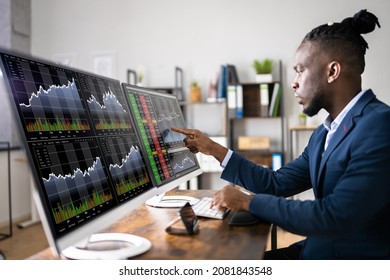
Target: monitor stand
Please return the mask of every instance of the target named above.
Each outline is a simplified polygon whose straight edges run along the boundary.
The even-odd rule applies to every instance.
[[[196,204],[199,200],[199,199],[190,196],[178,195],[167,195],[166,197],[165,193],[163,193],[159,195],[156,195],[146,201],[145,204],[149,206],[163,208],[178,208],[182,207],[188,202],[192,205]]]
[[[131,234],[121,233],[99,233],[92,235],[85,246],[72,246],[62,251],[62,255],[67,258],[80,260],[115,259],[125,259],[133,257],[148,251],[152,245],[148,239]]]

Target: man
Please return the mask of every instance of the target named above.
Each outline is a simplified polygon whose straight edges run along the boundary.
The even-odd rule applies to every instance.
[[[361,75],[365,67],[364,56],[368,45],[361,35],[373,31],[376,26],[380,27],[377,17],[363,9],[352,18],[348,18],[339,23],[331,23],[322,25],[314,29],[306,35],[296,52],[295,65],[296,76],[292,84],[298,103],[303,106],[303,112],[309,116],[317,114],[321,108],[330,113],[325,122],[314,131],[306,148],[300,156],[275,172],[257,165],[245,159],[237,153],[219,145],[198,130],[171,128],[175,131],[186,134],[184,142],[194,153],[199,152],[213,156],[220,161],[223,168],[222,178],[250,190],[254,195],[248,195],[231,186],[224,187],[215,194],[213,205],[223,208],[248,211],[259,218],[267,220],[292,233],[307,236],[305,240],[288,247],[266,252],[265,259],[390,259],[390,108],[376,98],[372,90],[361,90]],[[316,199],[308,201],[289,200],[285,198],[312,188]]]

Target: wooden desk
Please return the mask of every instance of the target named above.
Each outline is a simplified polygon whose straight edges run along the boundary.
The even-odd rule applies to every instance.
[[[266,245],[270,227],[270,225],[265,223],[260,223],[250,226],[229,226],[228,224],[231,213],[223,220],[219,220],[203,218],[199,218],[199,233],[193,236],[177,235],[170,235],[165,232],[166,227],[177,215],[178,209],[160,208],[156,208],[143,205],[131,212],[124,218],[116,222],[108,228],[105,232],[114,232],[129,233],[141,236],[149,239],[152,243],[152,248],[147,252],[134,258],[135,259],[164,260],[183,259],[181,260],[228,259],[232,260],[247,259],[262,259]],[[206,190],[198,190],[194,191],[180,190],[173,190],[166,195],[190,195],[196,197],[211,196],[214,191]],[[56,259],[49,248],[30,257],[29,259]]]

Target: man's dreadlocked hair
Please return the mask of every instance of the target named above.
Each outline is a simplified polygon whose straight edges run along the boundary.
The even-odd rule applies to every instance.
[[[372,32],[377,25],[380,29],[380,25],[376,16],[366,10],[361,10],[352,17],[347,18],[339,23],[332,23],[332,22],[317,27],[310,32],[304,37],[303,42],[310,41],[319,43],[319,47],[323,50],[329,51],[336,56],[334,58],[341,59],[351,65],[355,66],[359,74],[363,73],[365,65],[365,61],[364,56],[368,45],[364,38],[360,35]]]

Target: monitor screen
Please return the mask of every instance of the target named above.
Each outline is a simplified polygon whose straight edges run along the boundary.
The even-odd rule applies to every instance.
[[[120,81],[69,68],[39,59],[0,50],[3,77],[9,89],[11,103],[14,107],[26,149],[26,154],[30,161],[38,196],[37,206],[49,243],[56,253],[60,254],[65,249],[79,242],[86,242],[90,235],[103,229],[141,204],[147,199],[176,186],[181,182],[174,180],[182,174],[192,177],[199,173],[198,164],[177,171],[175,157],[168,154],[160,161],[165,163],[163,173],[150,173],[157,165],[155,158],[150,156],[149,146],[145,147],[145,139],[139,137],[138,123],[127,102],[128,93],[125,97]],[[162,185],[161,181],[169,181],[175,184],[161,189],[155,187]],[[174,148],[174,141],[166,131],[167,138]],[[161,179],[157,180],[157,174],[161,174]],[[179,151],[184,156],[186,151]]]
[[[174,95],[126,84],[122,84],[134,118],[136,127],[145,148],[145,153],[150,165],[150,173],[157,187],[165,186],[171,184],[175,184],[179,181],[183,182],[191,178],[194,171],[200,171],[200,167],[196,157],[188,148],[183,147],[183,141],[185,135],[171,131],[171,127],[185,128],[186,126],[182,111],[177,99]]]

